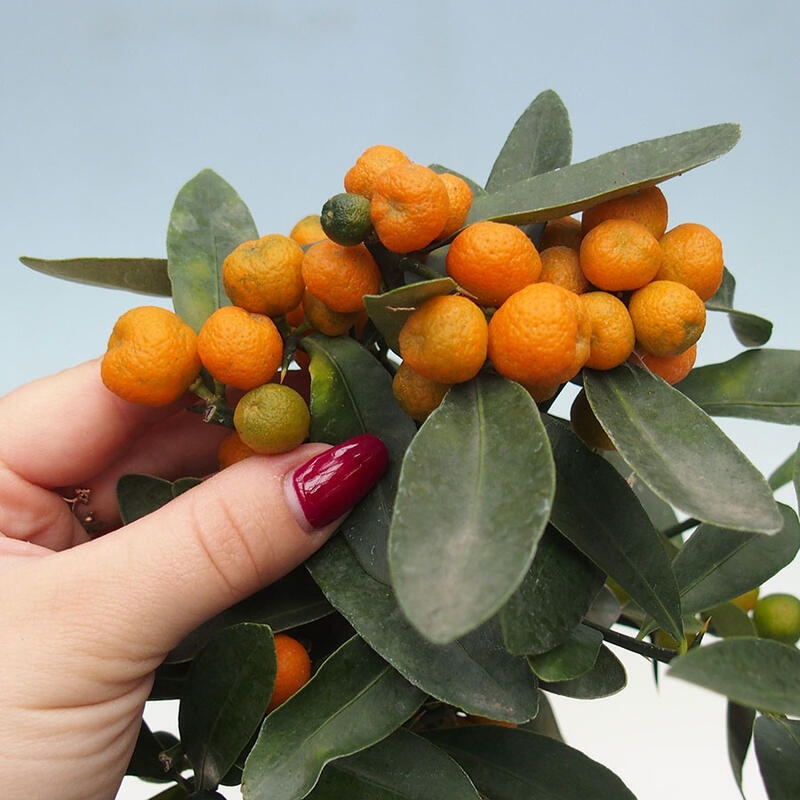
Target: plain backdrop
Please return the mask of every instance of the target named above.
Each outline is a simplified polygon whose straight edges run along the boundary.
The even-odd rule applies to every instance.
[[[378,141],[396,145],[421,163],[439,162],[483,182],[512,124],[536,94],[547,88],[559,93],[571,113],[576,161],[634,142],[719,122],[742,123],[742,140],[730,155],[664,184],[673,223],[692,220],[708,224],[723,240],[727,265],[738,280],[736,304],[776,323],[770,347],[797,348],[796,207],[800,6],[788,3],[684,0],[663,4],[619,1],[544,3],[413,0],[397,3],[230,0],[30,0],[6,5],[0,33],[0,264],[3,285],[0,392],[101,353],[116,316],[147,298],[58,281],[27,270],[17,257],[164,256],[168,215],[177,190],[200,169],[210,166],[232,184],[249,206],[261,232],[284,232],[342,188],[342,175],[364,148]],[[727,764],[723,699],[666,677],[656,688],[648,662],[621,654],[629,672],[629,687],[617,696],[598,701],[553,701],[566,741],[612,768],[641,800],[663,800],[676,796],[732,800],[739,796]],[[760,469],[768,474],[797,446],[798,430],[779,426],[720,421]],[[725,360],[740,350],[724,318],[715,317],[701,343],[699,364]],[[771,580],[766,589],[800,592],[796,563]],[[174,704],[156,704],[146,712],[153,727],[174,727]],[[745,768],[748,798],[765,798],[752,753]],[[126,780],[120,797],[134,800],[155,795],[159,787]],[[64,397],[64,416],[81,413]],[[796,503],[788,489],[780,499]]]

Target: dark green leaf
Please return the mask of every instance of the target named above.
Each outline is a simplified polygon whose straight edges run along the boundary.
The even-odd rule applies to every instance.
[[[426,740],[403,729],[399,729],[382,741],[351,756],[333,761],[324,770],[317,785],[308,796],[309,800],[359,800],[458,800],[479,799],[479,795],[466,774],[446,753]]]
[[[755,717],[754,709],[739,705],[733,702],[728,702],[726,717],[727,741],[729,760],[734,777],[743,796],[742,785],[742,774],[744,761],[747,754],[753,733],[753,724]]]
[[[388,547],[389,527],[398,478],[405,450],[417,431],[415,424],[399,407],[392,392],[390,375],[379,362],[354,340],[347,337],[330,338],[315,334],[303,339],[303,346],[311,356],[311,440],[337,444],[363,432],[380,436],[389,451],[390,464],[386,473],[368,495],[345,520],[341,530],[364,568],[372,577],[389,584]]]
[[[401,472],[390,532],[389,553],[392,583],[401,607],[415,627],[433,642],[448,643],[477,627],[495,614],[525,577],[549,516],[556,479],[549,444],[537,407],[523,387],[494,375],[482,374],[471,381],[454,386],[437,409],[427,418],[406,452]]]
[[[590,797],[605,800],[635,800],[634,796],[614,773],[577,750],[551,738],[526,731],[495,726],[476,726],[458,729],[435,731],[428,735],[431,741],[448,752],[466,771],[481,793],[492,800],[520,800],[524,798],[546,798],[554,800],[585,800]]]
[[[681,392],[640,366],[628,363],[606,372],[584,370],[584,385],[589,403],[622,457],[649,487],[664,500],[700,520],[723,528],[770,533],[780,530],[783,521],[767,482],[747,458],[710,418]]]
[[[730,602],[726,602],[712,607],[707,610],[709,621],[709,631],[719,638],[726,638],[734,636],[756,636],[755,626],[750,616],[738,606]]]
[[[486,219],[500,220],[517,224],[541,221],[570,214],[611,198],[624,195],[682,173],[727,153],[738,141],[741,131],[737,124],[723,123],[627,146],[579,163],[573,164],[519,181],[498,192],[475,198],[467,219],[468,223]]]
[[[132,473],[121,476],[117,483],[117,497],[120,515],[123,524],[127,524],[148,514],[158,509],[174,498],[172,482],[145,474]]]
[[[369,576],[361,567],[344,540],[337,536],[308,562],[311,573],[330,601],[369,644],[410,681],[438,699],[474,714],[521,723],[535,716],[538,705],[537,683],[524,658],[513,656],[503,646],[498,625],[491,622],[459,640],[448,645],[435,645],[419,634],[402,613],[389,587]]]
[[[670,663],[668,674],[726,696],[739,704],[778,714],[800,714],[800,650],[785,644],[767,639],[736,637],[691,649]]]
[[[572,132],[567,110],[559,96],[551,89],[539,94],[518,119],[503,146],[493,166],[486,184],[486,190],[493,193],[502,190],[521,180],[566,166],[570,163],[572,154]]]
[[[551,704],[546,694],[540,690],[539,693],[539,708],[536,717],[528,722],[518,726],[518,728],[549,737],[561,742],[564,741],[554,712]]]
[[[604,638],[599,631],[584,625],[578,625],[566,641],[548,652],[529,657],[529,663],[534,672],[540,680],[550,682],[571,680],[580,676],[592,669],[598,656]]]
[[[166,297],[171,296],[171,285],[167,271],[167,259],[151,258],[100,258],[94,257],[52,260],[24,256],[19,259],[26,266],[36,271],[73,282],[123,290],[148,295]]]
[[[420,281],[377,295],[364,295],[364,302],[367,312],[388,345],[395,353],[399,353],[398,335],[405,322],[418,305],[431,297],[453,293],[457,289],[457,285],[449,276],[438,279]]]
[[[583,617],[604,581],[606,575],[555,529],[549,526],[540,541],[531,567],[520,585],[501,610],[499,615],[505,644],[510,652],[523,655],[547,652],[565,641]]]
[[[759,349],[746,351],[725,362],[695,368],[676,388],[690,398],[710,415],[751,419],[790,425],[800,424],[800,350]]]
[[[553,682],[542,682],[541,687],[544,691],[580,699],[592,699],[610,696],[622,690],[628,681],[622,664],[607,646],[601,645],[597,657],[591,669],[572,679]]]
[[[470,188],[474,196],[479,194],[483,194],[486,190],[478,183],[464,174],[438,163],[431,163],[428,167],[439,174],[448,173],[456,175],[464,180]]]
[[[184,784],[177,784],[150,798],[150,800],[190,800],[190,793]]]
[[[683,613],[689,614],[704,610],[733,598],[760,585],[793,560],[800,547],[800,525],[794,511],[786,506],[780,506],[784,527],[776,534],[768,536],[724,529],[702,524],[692,535],[673,561],[673,567],[680,590]]]
[[[272,800],[287,800],[304,797],[314,787],[324,766],[332,760],[355,753],[383,739],[405,722],[423,702],[424,694],[406,680],[382,659],[360,638],[353,637],[329,657],[306,685],[266,718],[244,767],[242,789],[245,800],[268,797]]]
[[[212,170],[205,169],[184,185],[178,193],[171,212],[167,236],[168,271],[172,286],[173,303],[176,313],[197,331],[208,316],[221,306],[229,304],[222,285],[221,274],[222,263],[229,253],[242,242],[256,239],[258,235],[254,221],[247,207],[233,188]]]
[[[136,744],[125,774],[138,777],[145,780],[159,782],[170,782],[175,780],[175,775],[160,757],[162,752],[179,742],[173,734],[161,731],[153,733],[146,723],[142,722]]]
[[[759,347],[765,345],[771,336],[772,330],[772,322],[761,317],[734,309],[735,278],[726,268],[723,274],[723,280],[715,295],[706,302],[707,310],[720,311],[728,314],[730,324],[733,331],[740,343],[747,347]]]
[[[754,729],[755,749],[759,767],[769,800],[796,800],[800,795],[800,721],[762,716],[756,719]]]
[[[184,750],[193,766],[199,788],[215,789],[256,731],[272,694],[276,671],[276,658],[272,634],[268,626],[251,623],[243,623],[221,631],[200,652],[190,667],[179,708],[179,730]]]
[[[793,452],[769,475],[768,480],[771,489],[775,491],[792,482],[798,469],[798,463],[800,463],[800,447]]]
[[[602,570],[619,584],[641,608],[652,616],[660,626],[678,640],[682,638],[681,612],[677,586],[667,554],[652,523],[625,479],[601,456],[588,449],[568,427],[551,417],[545,417],[545,424],[550,437],[557,470],[557,485],[551,523]]]

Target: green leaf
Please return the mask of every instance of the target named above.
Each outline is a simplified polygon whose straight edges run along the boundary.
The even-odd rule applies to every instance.
[[[713,311],[720,311],[728,314],[730,325],[736,337],[740,343],[747,347],[762,347],[771,337],[773,324],[768,320],[753,314],[734,309],[733,304],[735,289],[735,277],[725,268],[723,272],[723,280],[715,295],[706,302],[706,309]]]
[[[189,791],[185,785],[177,784],[150,798],[150,800],[191,800]]]
[[[755,749],[761,775],[770,800],[796,800],[800,795],[800,721],[763,716],[759,716],[756,720],[754,728]]]
[[[544,691],[560,695],[581,699],[592,699],[610,696],[622,690],[626,685],[627,679],[624,667],[607,646],[601,645],[597,657],[591,669],[572,679],[550,682],[541,682],[541,687]]]
[[[457,288],[457,284],[449,277],[421,281],[397,288],[379,295],[365,295],[363,299],[367,312],[388,345],[395,353],[399,353],[398,335],[405,322],[418,305],[431,297],[453,293]]]
[[[479,795],[463,769],[443,751],[425,739],[400,728],[380,742],[351,756],[333,761],[324,770],[317,785],[307,797],[311,800],[336,800],[361,798],[374,800],[479,800]]]
[[[229,304],[222,285],[221,272],[222,263],[229,253],[242,242],[256,239],[258,235],[254,221],[247,207],[233,188],[212,170],[205,169],[184,185],[178,193],[171,212],[167,236],[168,271],[172,286],[173,303],[176,313],[197,331],[208,316],[221,306]]]
[[[584,625],[578,625],[566,641],[548,652],[529,657],[528,661],[537,677],[542,681],[553,682],[574,679],[589,671],[594,666],[604,638],[599,631]]]
[[[126,770],[126,775],[135,776],[145,780],[157,782],[171,782],[175,780],[175,773],[160,759],[161,753],[179,742],[173,734],[161,731],[153,732],[143,720],[134,750]]]
[[[458,176],[466,182],[470,188],[474,196],[479,194],[483,194],[486,190],[482,186],[472,179],[465,175],[444,165],[437,163],[432,163],[427,166],[431,169],[439,174],[448,173]]]
[[[243,623],[221,631],[203,648],[190,667],[179,706],[179,731],[184,750],[192,764],[199,788],[215,789],[256,731],[272,694],[276,671],[276,658],[272,633],[268,626],[249,623]]]
[[[521,180],[566,166],[570,163],[572,154],[572,131],[567,110],[559,96],[551,89],[538,94],[516,122],[492,167],[486,186],[487,192],[495,192],[504,189]]]
[[[44,259],[24,256],[19,259],[24,265],[38,272],[77,283],[124,290],[147,295],[167,297],[171,296],[171,285],[167,271],[167,259],[151,258],[102,258]]]
[[[749,748],[753,733],[753,724],[755,717],[754,709],[739,705],[733,702],[728,702],[726,712],[726,727],[729,762],[738,787],[744,798],[742,779],[744,761]]]
[[[517,224],[542,221],[570,214],[611,198],[624,195],[682,173],[713,160],[732,149],[740,137],[740,126],[730,123],[723,123],[626,146],[585,161],[521,180],[500,191],[475,198],[467,219],[467,224],[484,219],[500,220]]]
[[[792,561],[800,548],[800,525],[794,511],[786,506],[780,506],[784,526],[778,533],[768,536],[718,528],[710,525],[701,525],[692,535],[673,561],[673,568],[680,589],[683,614],[692,614],[732,599],[745,592],[759,586]]]
[[[324,766],[332,760],[358,752],[386,737],[406,721],[421,705],[425,696],[384,661],[361,638],[353,637],[330,656],[306,685],[267,717],[245,763],[242,784],[243,800],[268,797],[272,800],[287,800],[304,797],[314,787]]]
[[[699,520],[724,528],[771,533],[781,529],[783,521],[766,480],[738,448],[709,417],[680,391],[638,365],[628,363],[604,372],[584,369],[584,387],[591,407],[623,458],[639,476],[662,499]]]
[[[722,640],[711,645],[694,648],[670,662],[668,674],[726,696],[739,704],[778,714],[800,714],[800,650],[785,644],[767,639],[737,637]]]
[[[715,637],[726,638],[734,636],[747,636],[752,637],[757,635],[752,619],[743,609],[731,602],[727,602],[708,608],[707,613],[709,620],[709,630]]]
[[[743,352],[728,361],[695,368],[687,377],[675,387],[712,416],[737,417],[790,425],[800,425],[800,350],[757,349]]]
[[[447,643],[472,630],[496,613],[524,578],[549,517],[555,482],[552,456],[539,413],[529,394],[520,385],[490,374],[481,374],[471,381],[452,387],[439,407],[427,418],[406,452],[401,472],[390,532],[389,554],[392,583],[401,607],[415,627],[433,642]]]
[[[432,696],[470,713],[513,722],[525,722],[536,715],[538,704],[537,683],[524,658],[510,655],[503,645],[498,624],[492,621],[457,641],[446,645],[434,645],[413,628],[400,609],[390,589],[366,573],[342,538],[336,537],[307,562],[312,575],[331,602],[369,644],[410,681]]]
[[[330,338],[315,334],[304,338],[303,347],[311,357],[311,440],[337,444],[363,432],[380,436],[388,450],[391,461],[386,473],[368,495],[349,515],[340,529],[368,573],[384,583],[389,583],[388,548],[389,527],[399,474],[404,454],[417,429],[413,421],[399,407],[392,392],[391,377],[384,367],[358,343],[349,337]]]
[[[768,477],[768,482],[772,490],[775,491],[792,482],[798,470],[798,463],[800,463],[800,447],[791,453]]]
[[[547,652],[566,641],[585,614],[604,582],[605,574],[552,526],[547,528],[539,544],[532,564],[521,584],[503,607],[499,614],[505,645],[510,652],[523,655]]]
[[[427,735],[432,742],[447,751],[466,771],[480,792],[492,800],[520,800],[524,798],[551,798],[555,800],[585,800],[590,797],[605,800],[635,800],[634,796],[614,773],[577,750],[551,738],[522,730],[487,725],[435,731]]]
[[[677,586],[668,557],[657,532],[637,498],[623,477],[601,456],[588,449],[568,427],[551,417],[545,417],[545,424],[551,440],[557,473],[557,486],[551,522],[562,534],[626,591],[637,604],[677,640],[682,638],[681,612]]]
[[[123,524],[128,524],[158,509],[174,498],[172,482],[163,479],[148,475],[136,473],[122,475],[118,480],[116,489],[120,515]]]

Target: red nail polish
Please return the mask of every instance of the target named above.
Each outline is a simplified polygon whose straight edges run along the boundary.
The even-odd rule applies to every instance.
[[[388,452],[385,445],[378,437],[368,434],[362,434],[346,441],[316,456],[296,470],[291,477],[291,482],[304,515],[312,528],[317,529],[325,526],[347,513],[365,496],[385,472],[389,461]]]

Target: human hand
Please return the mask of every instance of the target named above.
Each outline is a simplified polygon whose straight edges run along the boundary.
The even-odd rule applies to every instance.
[[[373,486],[387,466],[387,451],[374,436],[359,437],[335,448],[310,443],[280,456],[254,456],[221,471],[148,516],[120,528],[114,490],[120,475],[140,471],[168,478],[212,473],[216,468],[216,447],[227,430],[208,425],[176,404],[164,410],[134,406],[107,392],[99,377],[99,362],[90,362],[18,389],[0,400],[0,654],[0,767],[7,800],[48,796],[92,800],[115,797],[135,743],[156,667],[178,642],[201,623],[290,571],[313,553],[333,533],[349,509]],[[78,517],[90,510],[95,523],[109,532],[92,539]],[[73,507],[65,500],[88,487],[90,505]]]

